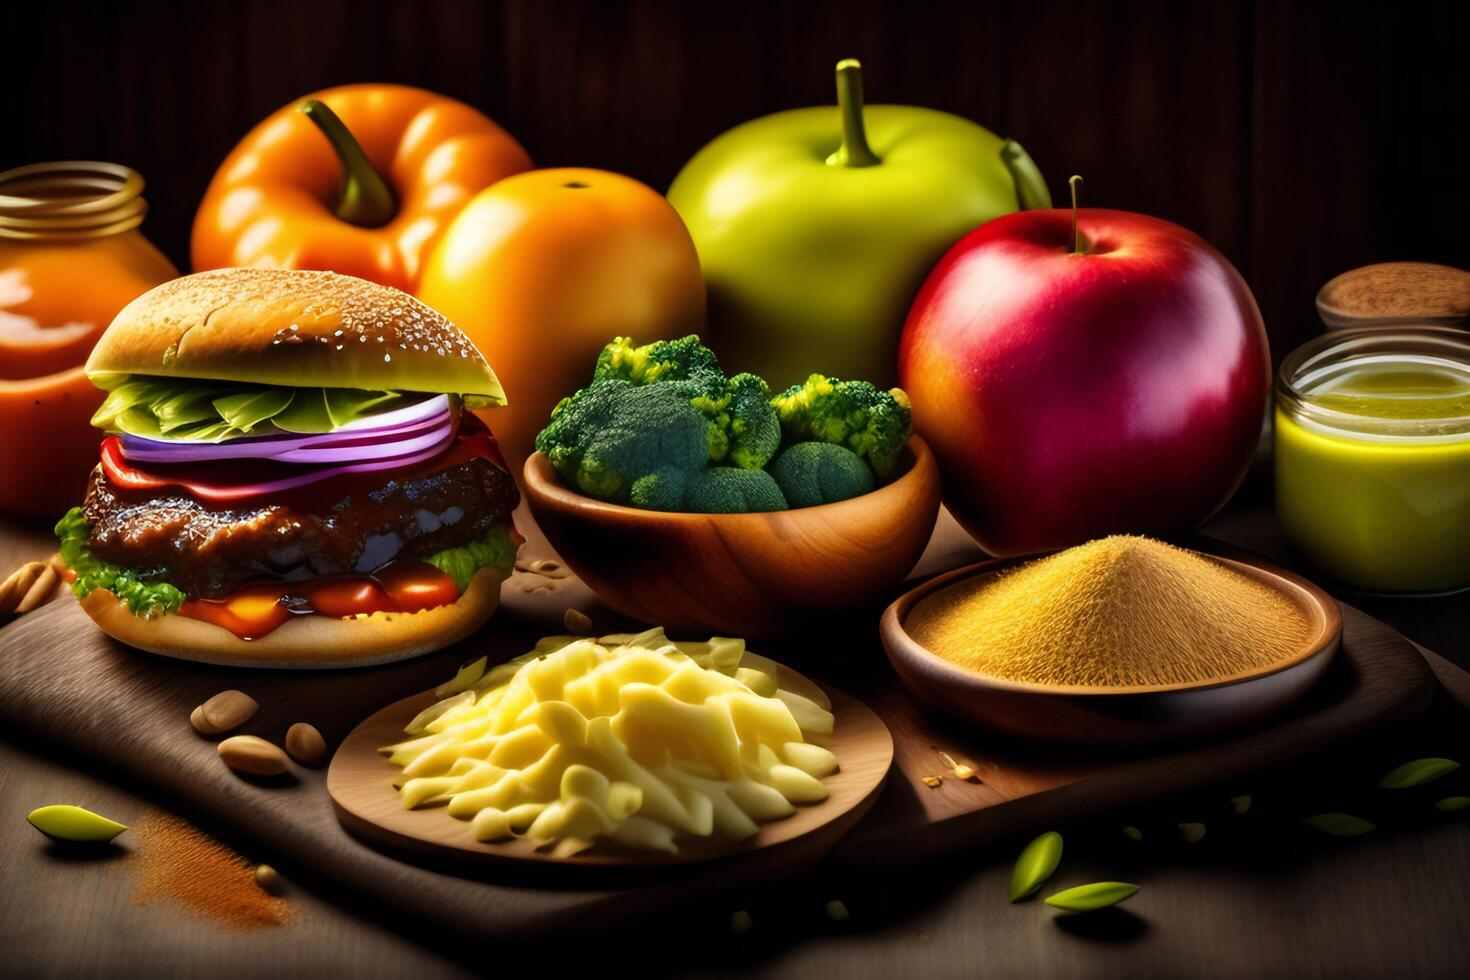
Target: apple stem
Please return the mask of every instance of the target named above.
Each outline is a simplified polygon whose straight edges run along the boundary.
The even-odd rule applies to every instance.
[[[1016,188],[1017,205],[1020,210],[1049,209],[1053,206],[1052,197],[1037,166],[1021,144],[1011,139],[1006,139],[999,152],[1002,161],[1011,176]]]
[[[832,165],[852,167],[865,167],[877,165],[881,162],[869,146],[866,135],[863,111],[863,96],[861,66],[857,59],[848,58],[838,62],[836,68],[837,98],[842,121],[843,139],[841,146],[825,161]]]
[[[1085,254],[1078,226],[1078,189],[1084,179],[1079,175],[1072,175],[1069,180],[1071,199],[1071,229],[1074,248],[1071,254],[1078,255]]]

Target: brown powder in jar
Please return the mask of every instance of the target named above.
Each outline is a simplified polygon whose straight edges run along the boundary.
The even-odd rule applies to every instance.
[[[286,900],[266,893],[256,881],[253,863],[175,816],[155,812],[134,826],[131,834],[141,866],[139,887],[133,900],[140,905],[161,897],[175,901],[191,911],[238,930],[247,931],[282,925],[289,918]]]

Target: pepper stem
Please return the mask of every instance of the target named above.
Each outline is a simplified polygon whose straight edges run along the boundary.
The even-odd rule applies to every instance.
[[[1083,178],[1079,175],[1074,175],[1069,178],[1069,183],[1071,195],[1071,225],[1073,248],[1071,254],[1078,255],[1086,254],[1078,228],[1078,187],[1083,183]]]
[[[826,161],[829,165],[853,167],[865,167],[877,165],[881,162],[867,142],[863,111],[863,95],[861,69],[859,60],[850,58],[839,61],[836,67],[837,99],[842,122],[843,140],[841,145]]]
[[[394,215],[395,205],[391,189],[374,168],[356,138],[331,108],[319,100],[309,99],[298,107],[321,131],[337,154],[343,169],[343,180],[333,210],[339,219],[363,227],[376,227],[386,224]]]

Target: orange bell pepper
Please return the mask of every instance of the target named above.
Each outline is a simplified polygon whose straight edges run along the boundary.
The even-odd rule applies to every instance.
[[[383,84],[354,84],[325,90],[278,110],[254,128],[224,161],[208,188],[194,221],[191,251],[195,271],[228,266],[327,269],[357,276],[412,292],[425,257],[449,223],[476,193],[502,178],[529,169],[533,163],[517,141],[487,117],[463,103],[416,88]]]
[[[620,334],[644,343],[703,331],[706,311],[705,289],[694,244],[680,217],[660,193],[631,178],[593,168],[540,169],[511,177],[481,192],[460,213],[429,257],[419,284],[418,297],[457,324],[495,367],[506,388],[508,405],[482,411],[482,419],[493,429],[515,476],[557,401],[589,383],[597,355],[605,344]]]

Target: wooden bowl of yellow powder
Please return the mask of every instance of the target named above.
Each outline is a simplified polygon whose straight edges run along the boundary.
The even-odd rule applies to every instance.
[[[885,611],[880,632],[891,663],[910,693],[925,707],[1009,735],[1053,742],[1120,745],[1213,734],[1260,721],[1309,689],[1324,674],[1340,642],[1341,614],[1334,601],[1318,587],[1288,572],[1190,551],[1147,538],[1115,535],[1042,558],[986,562],[949,572],[907,593]]]

